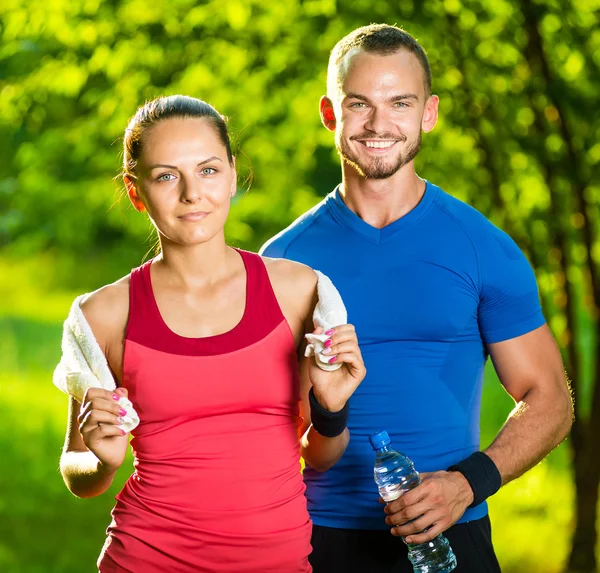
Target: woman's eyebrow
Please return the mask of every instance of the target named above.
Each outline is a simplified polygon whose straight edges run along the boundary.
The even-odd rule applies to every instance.
[[[178,169],[177,166],[165,164],[153,164],[147,168],[151,170],[157,168],[161,168]],[[198,163],[197,166],[199,166],[214,160],[223,161],[219,157],[213,156],[209,158]]]

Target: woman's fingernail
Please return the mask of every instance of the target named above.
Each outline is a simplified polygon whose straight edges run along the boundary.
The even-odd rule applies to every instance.
[[[119,413],[120,416],[125,416],[127,413],[125,409],[124,408],[120,408],[118,413]]]
[[[124,429],[120,428],[122,435],[126,435],[126,433],[127,433]]]
[[[324,346],[325,348],[329,348],[332,344],[332,340],[330,339],[329,339],[324,342]]]
[[[334,333],[334,329],[330,329],[324,332],[326,333],[323,334],[330,336],[328,335],[332,335]]]
[[[121,417],[117,417],[117,423],[120,424],[124,423],[124,419]]]
[[[322,354],[328,354],[332,352],[331,348],[325,348],[322,352]]]
[[[329,361],[329,363],[333,363],[337,360],[337,356],[333,356]]]
[[[113,393],[112,395],[112,399],[116,401],[117,401],[121,398],[118,395]]]

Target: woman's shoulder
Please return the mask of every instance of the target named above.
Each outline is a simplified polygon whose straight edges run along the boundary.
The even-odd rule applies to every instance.
[[[129,296],[130,274],[112,283],[104,286],[88,295],[81,304],[81,309],[94,334],[98,337],[106,339],[108,333],[117,331],[122,332],[126,325],[129,312]]]
[[[273,259],[266,257],[262,257],[266,267],[276,297],[284,314],[290,324],[298,320],[299,329],[312,315],[317,299],[317,287],[318,277],[314,270],[307,266],[296,262],[284,259]]]
[[[315,271],[306,265],[286,259],[277,259],[266,257],[261,257],[264,262],[271,280],[274,286],[279,286],[286,289],[290,288],[296,292],[296,294],[303,293],[311,297],[316,290],[318,277]]]

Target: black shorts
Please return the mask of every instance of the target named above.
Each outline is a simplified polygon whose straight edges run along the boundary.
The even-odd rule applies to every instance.
[[[361,530],[332,528],[313,525],[312,543],[313,551],[309,557],[314,573],[414,573],[407,555],[407,547],[401,538],[392,536],[389,530]],[[457,558],[457,566],[452,573],[500,573],[500,567],[494,552],[491,537],[491,527],[489,516],[480,519],[455,525],[444,532]]]

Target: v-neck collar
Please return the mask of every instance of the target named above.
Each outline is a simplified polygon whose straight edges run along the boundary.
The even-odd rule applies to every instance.
[[[435,202],[439,194],[439,188],[425,180],[426,185],[425,192],[419,203],[410,211],[395,221],[380,229],[369,224],[362,219],[345,204],[340,194],[340,185],[337,186],[328,198],[328,205],[333,216],[338,222],[344,225],[353,231],[362,235],[370,241],[376,244],[381,244],[399,232],[411,226],[417,222],[427,213],[429,209]]]

